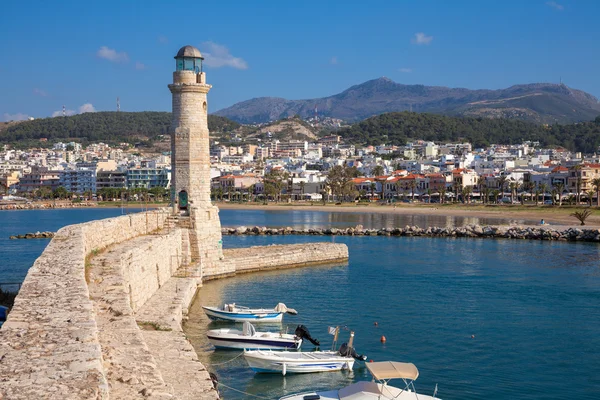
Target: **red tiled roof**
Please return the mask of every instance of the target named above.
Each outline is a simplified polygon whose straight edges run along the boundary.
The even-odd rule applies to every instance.
[[[568,171],[568,168],[567,168],[563,166],[558,166],[554,168],[553,168],[551,172],[556,173],[554,172]]]

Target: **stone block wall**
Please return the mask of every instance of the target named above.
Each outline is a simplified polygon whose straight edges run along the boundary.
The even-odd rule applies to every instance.
[[[219,263],[213,274],[205,273],[204,280],[208,280],[234,274],[246,273],[263,270],[278,269],[338,263],[347,261],[349,254],[346,244],[317,242],[313,243],[282,245],[258,246],[247,248],[225,249],[224,253],[225,259]]]
[[[169,213],[162,210],[147,212],[64,227],[58,231],[52,241],[30,269],[21,288],[6,322],[0,330],[0,398],[15,399],[108,399],[109,393],[98,336],[98,330],[86,278],[86,257],[94,250],[101,250],[109,246],[156,230],[164,226]],[[179,236],[179,252],[181,248],[181,233],[164,238],[157,236],[152,241],[157,243],[152,258],[174,244]],[[154,285],[147,277],[138,281],[132,278],[138,288],[137,300],[141,302]],[[162,260],[155,272],[157,284],[165,279],[167,268],[166,260]],[[132,277],[142,260],[138,254],[131,260]]]
[[[182,232],[179,228],[167,234],[161,235],[151,235],[135,241],[135,246],[119,253],[119,268],[124,279],[124,283],[128,289],[130,298],[131,307],[134,312],[138,311],[152,295],[170,279],[180,265],[182,250]]]

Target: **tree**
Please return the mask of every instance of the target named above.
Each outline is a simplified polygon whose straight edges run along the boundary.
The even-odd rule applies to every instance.
[[[558,195],[558,203],[559,207],[562,206],[562,196],[564,189],[564,184],[560,182],[557,182],[553,185]]]
[[[511,193],[511,202],[512,204],[515,200],[516,195],[519,187],[519,183],[515,181],[511,181],[509,184],[509,188]]]
[[[289,174],[279,169],[271,169],[264,177],[264,182],[265,194],[272,197],[275,201],[280,201],[283,190],[286,188]]]
[[[496,189],[492,191],[492,196],[494,197],[496,205],[497,204],[498,204],[499,197],[500,191]]]
[[[576,176],[576,202],[578,205],[580,204],[581,186],[582,181],[581,174],[582,165],[580,164],[574,167],[575,172]]]
[[[588,209],[584,209],[586,210],[578,211],[574,212],[569,215],[572,216],[579,220],[580,221],[582,226],[585,225],[585,220],[593,213]]]
[[[523,189],[533,197],[533,191],[535,187],[535,186],[534,182],[530,181],[528,181],[523,183]],[[523,197],[523,194],[522,195]]]
[[[545,196],[548,189],[548,185],[546,183],[542,183],[538,186],[540,191],[542,195],[542,204],[544,204],[545,200]],[[537,205],[537,201],[536,199],[536,203]]]
[[[445,197],[447,190],[445,185],[444,185],[439,189],[440,199],[440,204],[443,204],[445,201]]]
[[[353,184],[352,179],[358,176],[358,170],[354,167],[342,166],[336,165],[328,172],[327,183],[331,190],[333,195],[338,196],[338,200],[342,201],[353,196],[356,198],[356,189]]]
[[[303,199],[304,198],[304,194],[306,182],[304,181],[300,181],[301,198]]]
[[[463,205],[469,202],[469,198],[473,190],[471,186],[466,186],[462,189],[461,193]]]
[[[383,166],[379,165],[377,165],[372,169],[371,174],[376,177],[376,176],[380,176],[384,174],[384,170]]]
[[[498,178],[498,182],[499,190],[501,192],[502,198],[504,195],[504,191],[505,185],[507,181],[507,177],[503,175]]]
[[[597,201],[597,207],[600,207],[600,178],[594,178],[591,182],[595,191],[596,191]],[[600,118],[599,116],[597,119]]]
[[[53,198],[64,199],[66,199],[68,194],[66,189],[62,186],[58,186],[53,192]]]
[[[586,193],[588,197],[589,206],[592,207],[593,200],[593,196],[595,193],[595,191],[594,190],[590,190],[586,192]]]
[[[411,179],[413,180],[408,181],[408,185],[411,191],[411,201],[414,202],[415,188],[416,190],[417,184],[416,179]]]

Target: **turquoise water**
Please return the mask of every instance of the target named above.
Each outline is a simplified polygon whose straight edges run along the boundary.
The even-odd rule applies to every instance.
[[[280,301],[300,311],[298,316],[285,316],[284,325],[290,324],[290,331],[302,322],[327,348],[332,338],[325,333],[328,325],[346,325],[356,331],[356,350],[374,360],[414,361],[421,374],[416,384],[419,391],[430,395],[437,382],[442,399],[600,399],[600,247],[595,244],[473,239],[375,237],[334,237],[325,239],[349,244],[351,261],[345,266],[318,267],[254,274],[206,283],[192,308],[191,319],[185,328],[205,364],[224,364],[210,367],[225,385],[270,398],[307,389],[340,387],[354,380],[369,378],[366,369],[357,362],[352,373],[326,373],[284,377],[252,374],[241,357],[229,362],[237,352],[215,353],[205,339],[205,330],[219,325],[209,324],[200,308],[201,304],[220,304],[227,302],[257,306],[273,306]],[[32,231],[55,230],[65,225],[120,215],[121,209],[71,209],[67,210],[0,211],[0,282],[23,279],[29,267],[47,244],[47,240],[9,240],[8,236]],[[222,210],[223,226],[254,225],[303,227],[363,225],[367,227],[475,223],[469,220],[342,213],[311,213],[307,211],[244,211]],[[225,247],[315,241],[325,238],[292,236],[260,237],[224,237]],[[250,398],[223,388],[225,399]],[[386,345],[379,342],[381,335],[387,336]]]
[[[8,236],[40,231],[50,231],[54,232],[67,225],[81,223],[93,220],[119,216],[123,214],[120,208],[76,208],[72,209],[40,210],[0,211],[0,282],[23,282],[28,270],[50,241],[49,239],[14,240],[10,240]],[[138,212],[142,209],[128,209],[123,212]],[[14,290],[16,287],[5,287],[9,290]]]
[[[252,306],[271,306],[283,302],[299,311],[299,316],[285,316],[284,324],[291,331],[301,322],[327,347],[332,342],[325,329],[330,325],[346,325],[355,331],[357,351],[376,361],[389,360],[414,362],[421,371],[416,390],[432,395],[435,384],[439,384],[439,396],[444,399],[600,399],[600,271],[599,266],[600,246],[589,244],[501,240],[373,237],[335,237],[336,242],[348,243],[351,262],[346,266],[309,268],[256,274],[206,283],[198,296],[185,329],[206,365],[226,362],[239,354],[234,351],[214,352],[205,338],[205,330],[227,325],[208,322],[199,306],[232,302]],[[225,364],[210,367],[224,384],[249,393],[271,398],[312,388],[336,388],[358,379],[369,379],[368,371],[357,362],[352,373],[327,373],[303,375],[254,375],[241,357]],[[316,241],[318,237],[225,237],[225,246],[241,246]],[[221,388],[225,399],[240,399],[249,397]],[[386,345],[379,342],[382,335],[387,337]]]

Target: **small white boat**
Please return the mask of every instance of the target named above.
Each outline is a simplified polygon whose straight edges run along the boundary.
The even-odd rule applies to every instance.
[[[218,348],[234,349],[271,350],[296,350],[301,346],[303,339],[295,334],[290,334],[278,332],[257,332],[252,324],[244,321],[242,331],[234,329],[226,328],[210,330],[207,333],[208,338],[212,345]]]
[[[414,387],[414,382],[417,378],[419,373],[415,365],[411,363],[404,363],[398,362],[386,361],[382,362],[367,363],[366,365],[373,377],[373,381],[360,381],[340,389],[336,390],[300,393],[281,397],[280,400],[370,400],[368,399],[389,400],[440,400],[437,396],[437,384],[433,396],[424,395],[417,393]],[[389,381],[393,379],[401,379],[404,383],[404,389],[388,385]]]
[[[223,308],[203,306],[204,311],[209,318],[213,320],[221,320],[239,322],[249,321],[250,322],[282,322],[283,314],[286,313],[296,315],[298,311],[286,307],[284,303],[279,303],[275,308],[269,309],[254,309],[247,307],[239,306],[234,303],[232,304],[225,304]]]
[[[253,371],[260,373],[280,373],[285,376],[288,373],[310,373],[332,371],[349,370],[353,369],[354,361],[353,357],[341,356],[339,352],[331,351],[296,352],[280,351],[244,350],[244,357]]]
[[[253,371],[260,373],[280,373],[285,376],[288,373],[308,373],[347,370],[352,370],[355,359],[366,361],[366,356],[357,354],[352,346],[354,335],[351,331],[349,344],[343,343],[338,351],[327,351],[293,352],[285,351],[281,352],[254,350],[244,351],[244,357]],[[297,331],[301,328],[305,330],[309,339],[310,335],[304,326],[298,326]],[[336,329],[336,340],[337,338],[337,327]],[[310,339],[314,343],[319,343]]]

